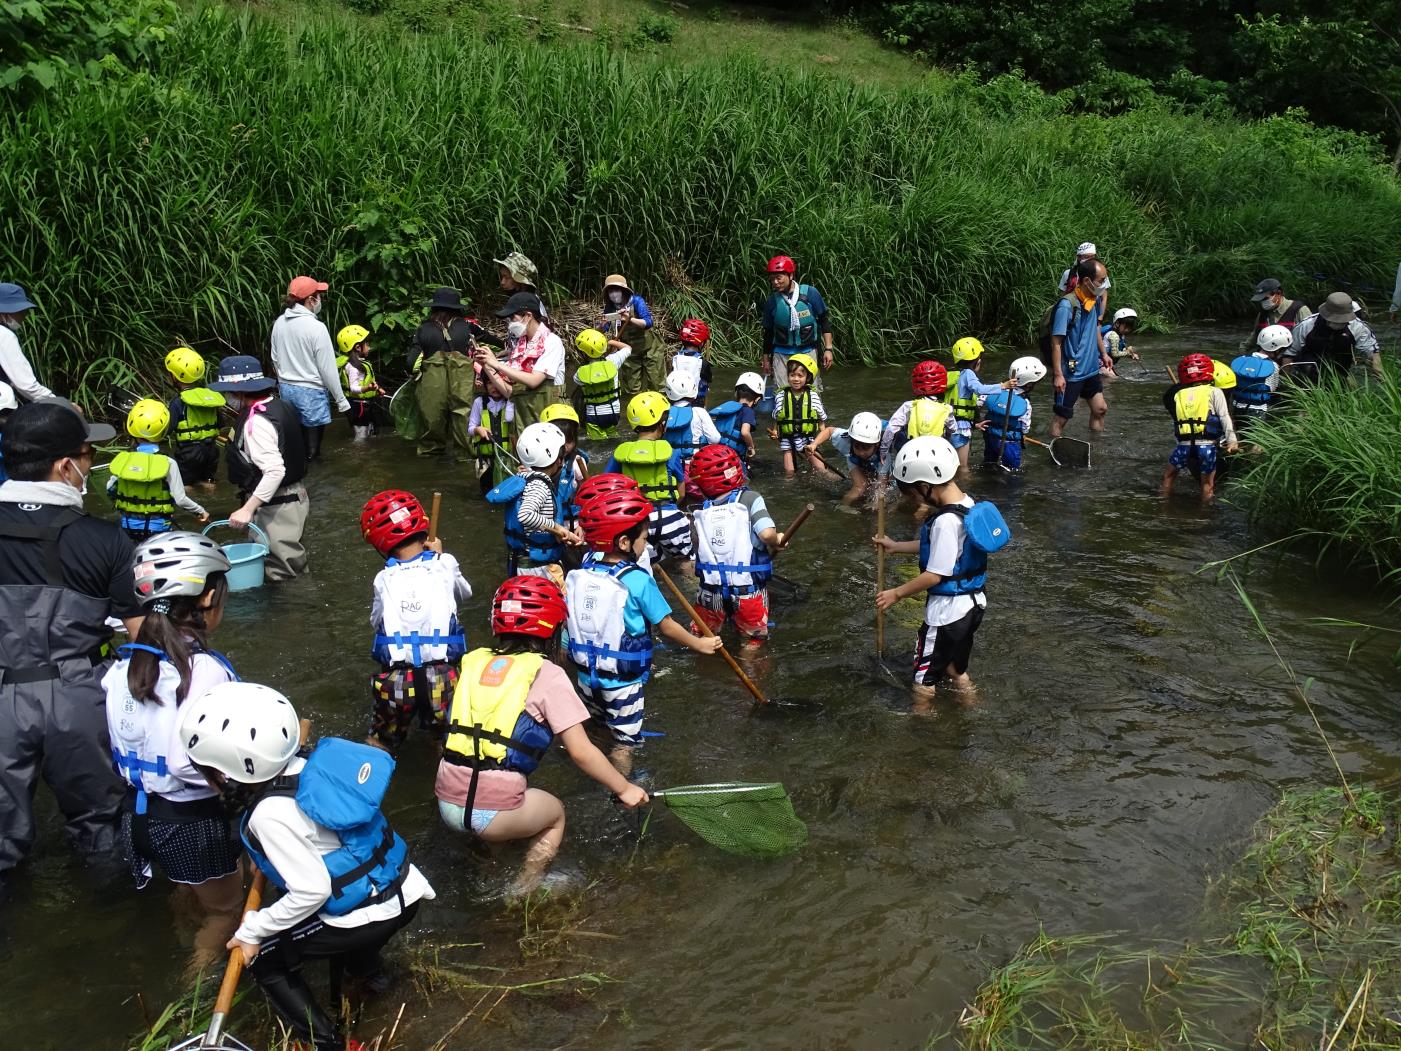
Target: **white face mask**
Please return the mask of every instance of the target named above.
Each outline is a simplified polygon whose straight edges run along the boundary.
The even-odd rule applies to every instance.
[[[526,333],[528,326],[528,321],[513,320],[508,323],[508,332],[511,338],[516,339],[522,338]]]
[[[83,473],[77,466],[76,461],[70,461],[78,472],[80,479],[80,484],[74,487],[78,489],[79,496],[86,496],[88,489],[87,483],[88,481],[88,475]],[[62,473],[66,475],[66,470]],[[63,480],[67,481],[66,476]]]
[[[608,299],[611,304],[615,306],[621,305],[624,301],[625,295],[623,291],[616,289],[610,289],[608,293]]]
[[[319,314],[322,306],[322,299],[320,295],[317,295],[308,299],[305,305],[314,315]]]

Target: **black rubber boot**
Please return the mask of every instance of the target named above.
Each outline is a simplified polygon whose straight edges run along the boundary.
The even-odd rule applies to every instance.
[[[299,973],[294,971],[276,971],[270,974],[261,974],[254,968],[254,975],[259,985],[276,1010],[300,1038],[311,1040],[314,1051],[342,1051],[346,1043],[334,1021],[323,1011]]]
[[[313,427],[303,427],[303,434],[309,463],[320,459],[321,446],[325,428],[325,424]]]

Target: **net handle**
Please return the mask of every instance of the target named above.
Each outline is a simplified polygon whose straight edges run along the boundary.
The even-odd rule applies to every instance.
[[[763,783],[723,782],[706,784],[678,786],[668,789],[649,792],[650,798],[664,798],[674,796],[752,792],[776,789],[783,791],[783,784],[776,782]]]

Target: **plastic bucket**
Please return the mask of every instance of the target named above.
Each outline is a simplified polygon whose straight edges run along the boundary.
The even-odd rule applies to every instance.
[[[262,542],[243,542],[219,545],[232,565],[227,577],[230,592],[235,592],[253,589],[263,585],[265,559],[269,551],[268,535],[255,524],[250,522],[248,527]],[[230,525],[229,519],[210,522],[202,531],[206,536],[213,528]]]

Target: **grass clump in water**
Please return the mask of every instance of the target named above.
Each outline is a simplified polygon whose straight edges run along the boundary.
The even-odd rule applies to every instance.
[[[960,1019],[957,1032],[932,1039],[929,1047],[952,1035],[957,1046],[978,1051],[1018,1051],[1072,1047],[1089,1051],[1164,1051],[1193,1048],[1260,1047],[1281,1051],[1394,1050],[1401,1042],[1401,860],[1397,848],[1398,799],[1376,791],[1357,792],[1352,802],[1341,788],[1289,794],[1257,826],[1254,845],[1213,893],[1229,925],[1223,933],[1181,946],[1126,947],[1107,936],[1038,937],[984,982]]]
[[[1290,388],[1286,402],[1250,428],[1247,440],[1260,448],[1236,487],[1255,522],[1279,533],[1296,533],[1317,543],[1332,556],[1391,575],[1401,563],[1401,387],[1395,369],[1388,369],[1383,381],[1372,380],[1356,385],[1329,378],[1318,384]]]

